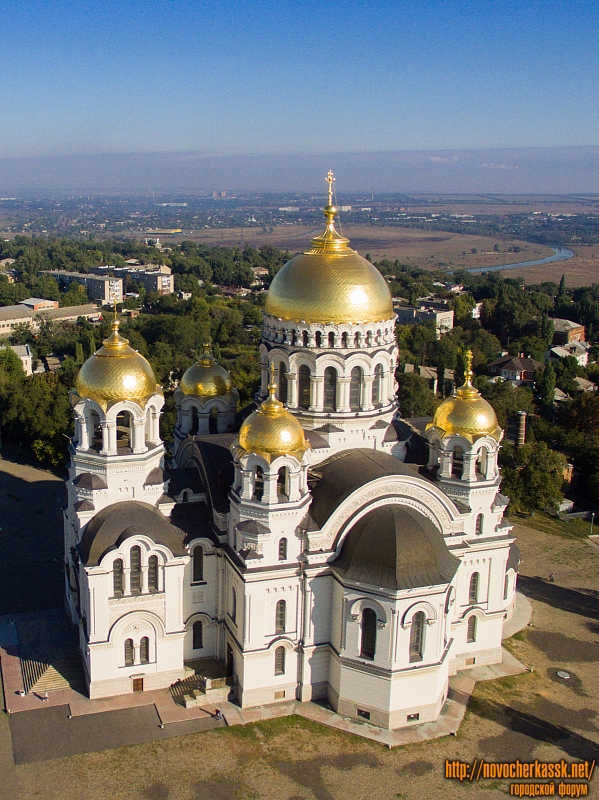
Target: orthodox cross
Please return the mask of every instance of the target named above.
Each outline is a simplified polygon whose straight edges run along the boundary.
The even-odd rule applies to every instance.
[[[335,180],[333,173],[330,169],[327,175],[326,181],[328,185],[328,205],[333,205],[333,184]]]

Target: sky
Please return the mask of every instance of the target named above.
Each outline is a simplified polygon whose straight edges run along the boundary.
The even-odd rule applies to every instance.
[[[0,160],[38,157],[191,152],[204,156],[362,153],[599,145],[599,1],[561,0],[411,0],[342,0],[229,0],[224,2],[197,0],[3,0],[0,21]]]

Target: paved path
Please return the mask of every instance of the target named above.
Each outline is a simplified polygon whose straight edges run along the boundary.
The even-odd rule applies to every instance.
[[[184,722],[173,723],[161,729],[159,716],[154,705],[149,705],[69,718],[69,707],[65,705],[42,708],[26,713],[10,715],[10,720],[15,764],[44,761],[84,753],[112,749],[134,744],[175,737],[212,729],[226,725],[224,721],[220,722],[209,716]]]

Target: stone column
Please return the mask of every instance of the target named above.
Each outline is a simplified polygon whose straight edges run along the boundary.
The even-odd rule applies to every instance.
[[[263,398],[267,393],[267,389],[269,380],[268,371],[268,363],[261,363],[261,383],[260,394]]]
[[[476,480],[476,457],[473,453],[469,452],[464,452],[463,463],[463,469],[462,480],[469,482]]]
[[[309,411],[323,411],[324,395],[324,376],[316,376],[312,374],[310,380],[310,404]]]
[[[451,478],[451,474],[452,452],[451,450],[442,449],[440,455],[440,473],[441,477],[446,478]]]
[[[297,407],[297,373],[287,373],[287,395],[288,399],[287,406],[293,408]]]
[[[123,595],[127,595],[127,596],[131,594],[131,585],[130,578],[131,568],[124,565],[123,572]]]
[[[372,387],[374,379],[374,376],[370,375],[364,375],[363,382],[361,389],[361,406],[363,410],[368,411],[373,409],[372,394]]]
[[[145,443],[145,424],[144,420],[134,420],[132,430],[131,428],[132,438],[131,445],[134,453],[141,453],[147,450]]]
[[[143,594],[147,594],[149,590],[148,574],[149,570],[148,564],[141,567],[142,571],[142,581],[141,590]]]
[[[253,495],[253,470],[249,469],[240,469],[241,481],[241,490],[240,495],[241,499],[250,500]]]
[[[264,490],[262,502],[269,504],[274,504],[278,502],[277,489],[277,474],[271,475],[265,473],[263,478],[264,482]]]
[[[351,377],[340,377],[338,380],[338,390],[337,407],[340,412],[350,412],[350,396],[350,387]]]

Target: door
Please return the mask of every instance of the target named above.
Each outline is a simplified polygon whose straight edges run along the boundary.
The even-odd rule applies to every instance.
[[[234,659],[233,650],[230,644],[227,644],[227,658],[226,662],[227,666],[227,677],[232,677],[234,674]]]
[[[144,690],[144,679],[142,678],[133,678],[133,692],[143,692]]]

